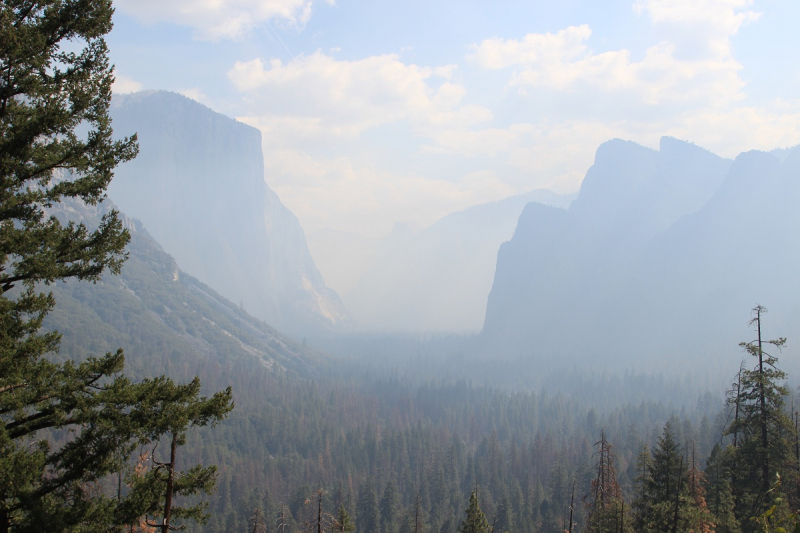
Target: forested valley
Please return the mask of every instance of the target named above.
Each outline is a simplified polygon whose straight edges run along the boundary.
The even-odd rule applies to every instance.
[[[215,430],[198,433],[185,448],[186,456],[219,465],[218,492],[209,497],[210,522],[198,531],[338,530],[343,509],[358,531],[392,533],[454,531],[463,523],[471,492],[476,491],[489,529],[499,532],[614,531],[757,531],[793,520],[789,515],[797,502],[797,429],[790,395],[771,378],[768,383],[769,487],[762,485],[758,399],[759,375],[746,369],[739,379],[734,366],[731,379],[740,387],[738,395],[713,394],[677,389],[676,395],[695,395],[694,405],[688,408],[652,401],[600,409],[564,394],[513,392],[467,382],[442,380],[421,383],[390,376],[358,375],[301,379],[264,374],[237,385],[237,410]],[[767,523],[762,515],[776,501],[781,502]],[[635,389],[635,377],[624,387]]]
[[[754,301],[749,323],[727,324],[707,309],[731,310],[748,292],[726,300],[714,286],[707,294],[678,277],[641,300],[625,269],[646,265],[651,273],[695,272],[693,247],[669,252],[685,233],[717,244],[716,230],[730,215],[743,225],[739,201],[753,202],[751,177],[770,167],[771,184],[757,200],[764,206],[777,194],[781,209],[759,219],[771,243],[782,243],[784,217],[795,214],[800,148],[780,156],[753,152],[733,162],[667,138],[662,153],[620,141],[605,144],[573,221],[564,209],[528,203],[514,237],[499,248],[508,275],[489,307],[490,334],[370,334],[358,329],[313,262],[299,221],[266,185],[260,132],[172,93],[142,92],[117,100],[117,112],[130,121],[147,116],[150,137],[113,131],[110,114],[115,76],[106,41],[114,11],[111,0],[2,0],[0,12],[0,533],[122,532],[303,533],[800,533],[800,401],[783,351],[788,339],[772,336],[772,318],[784,326],[798,313],[794,300],[783,298],[773,316]],[[107,193],[116,169],[155,145],[141,168],[155,191],[128,181],[130,206],[143,209],[177,253],[163,248],[140,219],[120,211]],[[676,201],[660,180],[676,168],[683,178],[707,174],[699,159],[717,170],[693,201]],[[602,187],[616,177],[651,183],[642,188],[663,211],[638,203],[638,191],[615,207]],[[574,277],[598,291],[556,312],[529,294],[548,295],[557,304]],[[791,293],[782,283],[796,280],[791,246],[776,246],[779,267],[771,295]],[[700,302],[692,313],[673,313],[661,303],[676,286]],[[740,327],[740,345],[715,338],[696,346],[684,340],[704,337],[705,322],[725,331]],[[181,131],[199,130],[200,143],[158,137],[182,120]],[[189,207],[208,206],[184,218],[170,194],[190,194]],[[601,330],[627,349],[625,359],[607,357],[617,349],[589,333]],[[593,232],[604,215],[609,228],[633,230],[625,239]],[[608,310],[635,302],[633,328]],[[617,154],[635,154],[641,168],[619,173]],[[704,258],[703,284],[718,279],[718,258]],[[531,272],[529,265],[565,276],[563,285]],[[556,240],[554,250],[582,247],[577,256],[540,253]],[[659,351],[646,339],[649,331],[671,341]],[[759,254],[732,279],[765,265]],[[232,168],[240,181],[231,186],[216,173]],[[684,338],[665,325],[689,324],[692,334]],[[201,272],[198,278],[180,269],[184,257]],[[651,215],[650,226],[618,212]],[[222,201],[230,188],[241,205]],[[571,309],[586,313],[586,321],[570,316]],[[546,233],[546,219],[562,232]],[[658,262],[663,252],[676,264]],[[636,253],[618,255],[630,244]]]

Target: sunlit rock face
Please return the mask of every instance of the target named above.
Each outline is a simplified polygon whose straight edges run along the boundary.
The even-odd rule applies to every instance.
[[[601,145],[576,201],[565,211],[530,203],[521,215],[513,238],[501,247],[482,334],[487,345],[543,357],[561,357],[612,364],[619,361],[659,362],[667,367],[681,361],[719,361],[726,357],[739,360],[738,341],[749,340],[747,325],[750,309],[758,303],[770,308],[770,331],[776,336],[797,334],[800,303],[800,209],[800,149],[788,150],[781,158],[765,152],[747,152],[730,162],[693,145],[665,137],[658,152],[618,139]]]
[[[257,317],[280,329],[296,336],[343,327],[348,321],[347,314],[335,292],[327,288],[308,251],[303,231],[298,221],[265,183],[260,131],[219,114],[183,96],[167,92],[144,92],[115,97],[111,112],[115,133],[120,136],[138,133],[140,152],[136,159],[119,167],[109,189],[109,197],[125,212],[143,221],[148,230],[184,269]]]

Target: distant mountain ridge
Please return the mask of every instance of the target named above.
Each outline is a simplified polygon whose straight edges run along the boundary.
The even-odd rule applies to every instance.
[[[800,238],[795,230],[800,227],[800,148],[792,149],[782,164],[778,157],[762,152],[747,152],[730,162],[689,143],[663,138],[659,152],[617,139],[602,145],[576,199],[566,212],[530,203],[521,214],[513,239],[501,246],[482,335],[484,346],[541,357],[560,357],[566,360],[615,364],[661,361],[665,366],[694,359],[712,361],[731,353],[738,360],[737,343],[751,336],[746,325],[751,307],[759,303],[771,309],[769,330],[786,337],[799,332],[800,304]]]
[[[111,112],[115,132],[120,135],[139,134],[140,153],[136,159],[119,167],[109,189],[109,196],[124,212],[143,221],[149,232],[185,269],[232,301],[239,303],[249,312],[279,329],[299,338],[308,332],[325,331],[344,327],[350,319],[337,294],[326,286],[308,251],[303,231],[297,219],[265,184],[260,131],[219,114],[181,95],[160,91],[114,96]]]
[[[486,301],[494,275],[497,251],[501,243],[511,238],[520,212],[528,202],[537,202],[565,207],[573,200],[574,195],[559,195],[546,190],[537,190],[494,202],[474,206],[448,215],[417,234],[398,226],[377,249],[374,262],[352,289],[342,296],[348,308],[367,330],[400,331],[477,332],[483,324]]]

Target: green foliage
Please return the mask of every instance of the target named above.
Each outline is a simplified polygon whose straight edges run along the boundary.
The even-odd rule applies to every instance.
[[[706,500],[709,510],[713,516],[717,533],[738,533],[740,529],[734,512],[735,502],[732,490],[732,464],[733,446],[723,447],[719,445],[715,445],[706,463],[704,484],[706,491]]]
[[[356,527],[351,518],[344,505],[345,504],[341,504],[338,511],[334,527],[334,531],[338,533],[350,533],[355,531]]]
[[[704,494],[702,475],[687,457],[686,450],[679,445],[675,437],[674,424],[671,420],[665,426],[651,457],[646,449],[640,454],[639,463],[640,472],[637,478],[638,489],[633,505],[635,512],[633,524],[635,531],[644,533],[651,532],[689,532],[700,533],[713,531],[713,518],[706,505]]]
[[[144,427],[145,435],[138,440],[140,445],[151,443],[155,444],[149,455],[154,466],[144,471],[134,468],[129,470],[126,480],[129,490],[117,509],[117,523],[128,523],[142,516],[165,516],[165,503],[164,494],[171,490],[175,496],[191,496],[212,491],[216,481],[216,466],[204,467],[197,465],[185,471],[178,471],[174,465],[174,456],[169,463],[155,461],[156,451],[162,436],[170,435],[175,447],[185,444],[187,428],[217,424],[233,408],[231,388],[215,394],[210,398],[200,397],[200,383],[198,378],[186,385],[177,385],[164,377],[144,382],[154,384],[157,394],[141,398],[135,411],[130,414],[134,424]],[[171,517],[180,520],[191,520],[201,523],[207,522],[206,501],[189,507],[170,506]],[[173,477],[174,484],[169,488]]]
[[[738,415],[726,429],[726,435],[736,435],[737,446],[731,452],[731,464],[734,472],[732,489],[735,497],[737,518],[749,531],[752,525],[747,519],[752,516],[761,515],[769,505],[765,495],[770,491],[771,480],[776,473],[787,472],[795,467],[790,438],[795,432],[792,422],[786,412],[785,401],[788,391],[782,384],[788,375],[777,367],[778,359],[767,352],[763,346],[770,345],[780,350],[785,344],[787,339],[763,340],[761,331],[763,315],[767,310],[758,305],[753,311],[754,317],[751,323],[757,329],[757,340],[740,344],[756,361],[753,369],[742,369],[739,394],[728,401],[738,403]]]
[[[382,533],[397,533],[397,528],[399,524],[400,504],[399,497],[394,484],[390,479],[385,488],[380,503],[381,527]]]
[[[372,481],[368,480],[362,486],[359,492],[359,498],[357,508],[357,529],[359,533],[380,533],[380,511],[376,494]]]
[[[764,511],[757,516],[751,517],[750,521],[756,531],[767,533],[800,533],[800,511],[789,512],[785,499],[782,496],[782,484],[780,475],[776,475],[776,480],[765,496],[770,503]]]
[[[93,207],[103,200],[115,166],[136,156],[136,136],[114,142],[108,113],[113,75],[104,38],[111,28],[111,0],[10,0],[0,4],[0,187],[0,531],[97,531],[136,520],[119,495],[105,489],[110,474],[120,471],[137,445],[153,443],[169,432],[182,435],[187,426],[213,424],[232,408],[230,389],[207,400],[199,397],[199,381],[182,387],[165,378],[135,383],[121,374],[125,360],[121,349],[96,358],[84,353],[78,361],[58,361],[59,333],[40,331],[44,319],[56,303],[52,293],[42,292],[46,286],[68,279],[98,282],[104,272],[118,273],[126,256],[125,247],[130,237],[115,210],[106,210],[92,225],[68,220],[63,211],[64,203]],[[178,483],[181,494],[212,486],[213,470],[193,469]]]
[[[458,528],[458,533],[490,533],[491,529],[484,513],[479,506],[477,491],[472,491],[469,501],[469,505],[466,511],[466,516],[464,520]]]
[[[8,482],[0,484],[0,531],[32,529],[58,531],[101,520],[108,515],[109,501],[91,496],[88,485],[117,468],[119,455],[137,434],[133,426],[112,427],[116,412],[130,408],[141,387],[132,389],[123,377],[110,378],[122,369],[123,357],[120,351],[79,363],[55,364],[42,357],[58,348],[58,333],[39,333],[43,319],[55,304],[51,294],[39,292],[39,286],[63,279],[98,280],[103,270],[119,271],[128,237],[115,211],[108,212],[93,231],[82,224],[61,222],[47,210],[65,199],[76,199],[91,205],[102,199],[115,165],[136,155],[135,138],[113,141],[108,113],[113,75],[103,37],[111,28],[111,0],[83,1],[5,1],[0,8],[0,65],[4,74],[0,87],[0,418],[0,479]],[[44,429],[81,428],[66,445],[56,449],[39,434]],[[75,132],[79,125],[88,131],[82,139]],[[117,392],[129,388],[126,398],[116,398]],[[78,45],[78,52],[66,50],[64,44]]]

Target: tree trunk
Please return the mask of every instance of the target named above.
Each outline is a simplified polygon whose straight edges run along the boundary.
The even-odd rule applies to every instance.
[[[759,377],[759,395],[761,422],[761,433],[762,447],[764,455],[762,466],[762,489],[764,493],[768,492],[770,487],[769,474],[769,456],[768,451],[769,447],[768,434],[768,425],[765,392],[762,339],[760,318],[761,312],[761,307],[756,307],[756,314],[758,338]]]
[[[172,503],[175,465],[177,444],[177,434],[173,432],[170,455],[170,462],[168,466],[168,476],[165,503],[163,522],[161,528],[162,533],[168,533],[170,530],[170,518]]]

